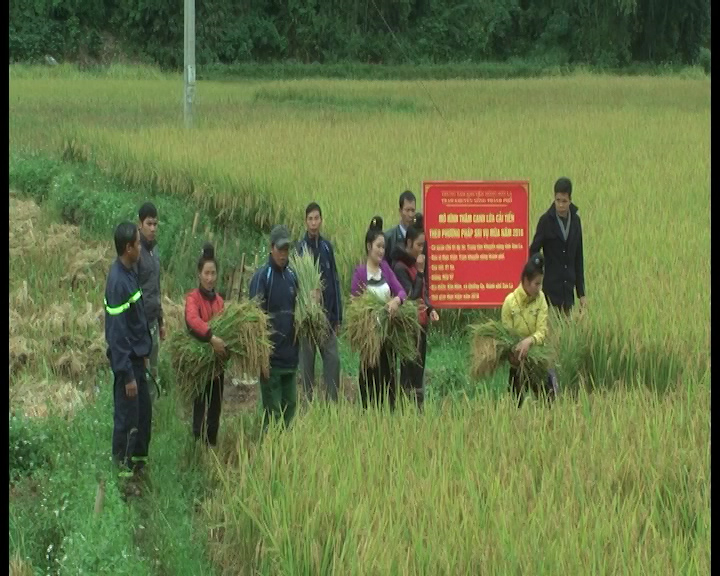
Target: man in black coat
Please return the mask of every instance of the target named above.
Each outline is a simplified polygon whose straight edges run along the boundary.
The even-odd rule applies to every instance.
[[[584,272],[582,228],[577,208],[571,201],[572,185],[568,178],[559,178],[554,187],[554,202],[547,211],[540,217],[534,238],[530,247],[530,256],[542,250],[545,261],[545,272],[543,282],[543,290],[549,305],[567,314],[574,305],[574,293],[576,292],[582,309],[586,304]]]

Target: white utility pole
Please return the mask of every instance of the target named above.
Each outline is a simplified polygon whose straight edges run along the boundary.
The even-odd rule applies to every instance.
[[[194,100],[196,76],[195,63],[195,0],[185,0],[184,5],[184,116],[186,128],[191,128],[193,123],[193,113],[192,109]]]

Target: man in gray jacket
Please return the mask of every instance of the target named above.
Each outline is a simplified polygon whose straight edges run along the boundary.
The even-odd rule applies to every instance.
[[[161,298],[160,281],[160,264],[156,241],[156,235],[158,223],[157,210],[153,203],[147,202],[139,209],[139,225],[141,249],[140,257],[136,265],[137,274],[142,293],[146,315],[152,338],[152,349],[149,359],[149,370],[156,384],[151,383],[150,388],[151,400],[156,400],[157,392],[155,384],[159,385],[158,378],[158,355],[159,341],[165,339],[165,331]]]
[[[416,199],[412,191],[406,190],[399,196],[399,203],[400,223],[394,227],[385,232],[385,253],[384,257],[388,264],[392,265],[392,255],[396,246],[404,247],[406,231],[413,223],[416,211]]]

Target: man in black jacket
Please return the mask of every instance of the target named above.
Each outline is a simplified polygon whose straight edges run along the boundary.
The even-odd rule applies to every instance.
[[[146,315],[152,339],[152,349],[149,359],[149,370],[156,384],[159,384],[158,373],[158,360],[159,342],[165,339],[165,331],[161,296],[160,279],[161,271],[156,237],[158,222],[158,215],[156,207],[151,202],[145,202],[139,210],[139,224],[141,247],[140,257],[136,265],[136,271],[142,292]],[[157,394],[156,385],[150,385],[151,400],[155,400]]]
[[[412,191],[406,190],[399,196],[399,205],[400,221],[398,225],[385,232],[385,260],[392,266],[392,256],[396,246],[404,247],[406,231],[413,223],[416,211],[416,199]]]
[[[271,247],[268,262],[258,269],[251,280],[249,290],[250,298],[258,297],[262,308],[269,314],[272,331],[271,338],[273,349],[270,359],[270,373],[268,378],[260,377],[261,396],[264,408],[263,429],[267,429],[271,419],[284,419],[285,426],[288,427],[295,413],[297,404],[297,391],[296,378],[299,359],[299,347],[295,337],[294,318],[298,283],[294,271],[288,266],[289,258],[290,237],[286,226],[276,226],[271,230],[270,239]]]
[[[137,225],[125,221],[116,228],[114,236],[117,258],[113,263],[108,274],[105,293],[105,335],[108,347],[107,354],[114,377],[114,425],[112,441],[112,453],[115,460],[122,468],[121,476],[132,477],[143,470],[148,454],[151,435],[152,409],[145,372],[147,359],[151,351],[152,341],[145,313],[142,294],[134,268],[140,254],[140,240]]]
[[[572,185],[568,178],[559,178],[554,187],[555,200],[549,209],[540,217],[534,238],[530,247],[530,256],[542,250],[545,261],[545,272],[543,282],[543,290],[549,305],[568,315],[574,304],[574,293],[576,292],[580,302],[581,310],[586,304],[584,269],[582,227],[577,208],[571,201]]]
[[[322,212],[319,204],[313,202],[306,207],[306,233],[303,239],[298,243],[297,250],[300,255],[308,250],[319,265],[323,285],[322,301],[331,330],[327,339],[319,348],[323,363],[323,378],[328,396],[332,401],[337,401],[340,375],[340,369],[337,336],[342,320],[341,294],[338,273],[332,244],[320,234],[322,223]],[[315,370],[316,343],[303,339],[300,344],[300,370],[303,387],[309,399],[312,400]]]

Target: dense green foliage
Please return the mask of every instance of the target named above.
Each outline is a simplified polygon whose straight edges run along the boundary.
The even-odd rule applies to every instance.
[[[290,0],[282,3],[277,0],[207,0],[197,3],[197,65],[276,61],[414,64],[524,60],[554,65],[581,64],[609,67],[625,66],[633,62],[699,64],[709,71],[710,0],[689,0],[680,4],[669,0],[613,0],[605,3],[592,0],[488,0],[482,1],[460,0]],[[182,66],[184,24],[182,2],[165,0],[10,0],[10,61],[36,60],[48,54],[67,59],[96,60],[106,57],[110,38],[121,41],[124,52],[174,70]]]

